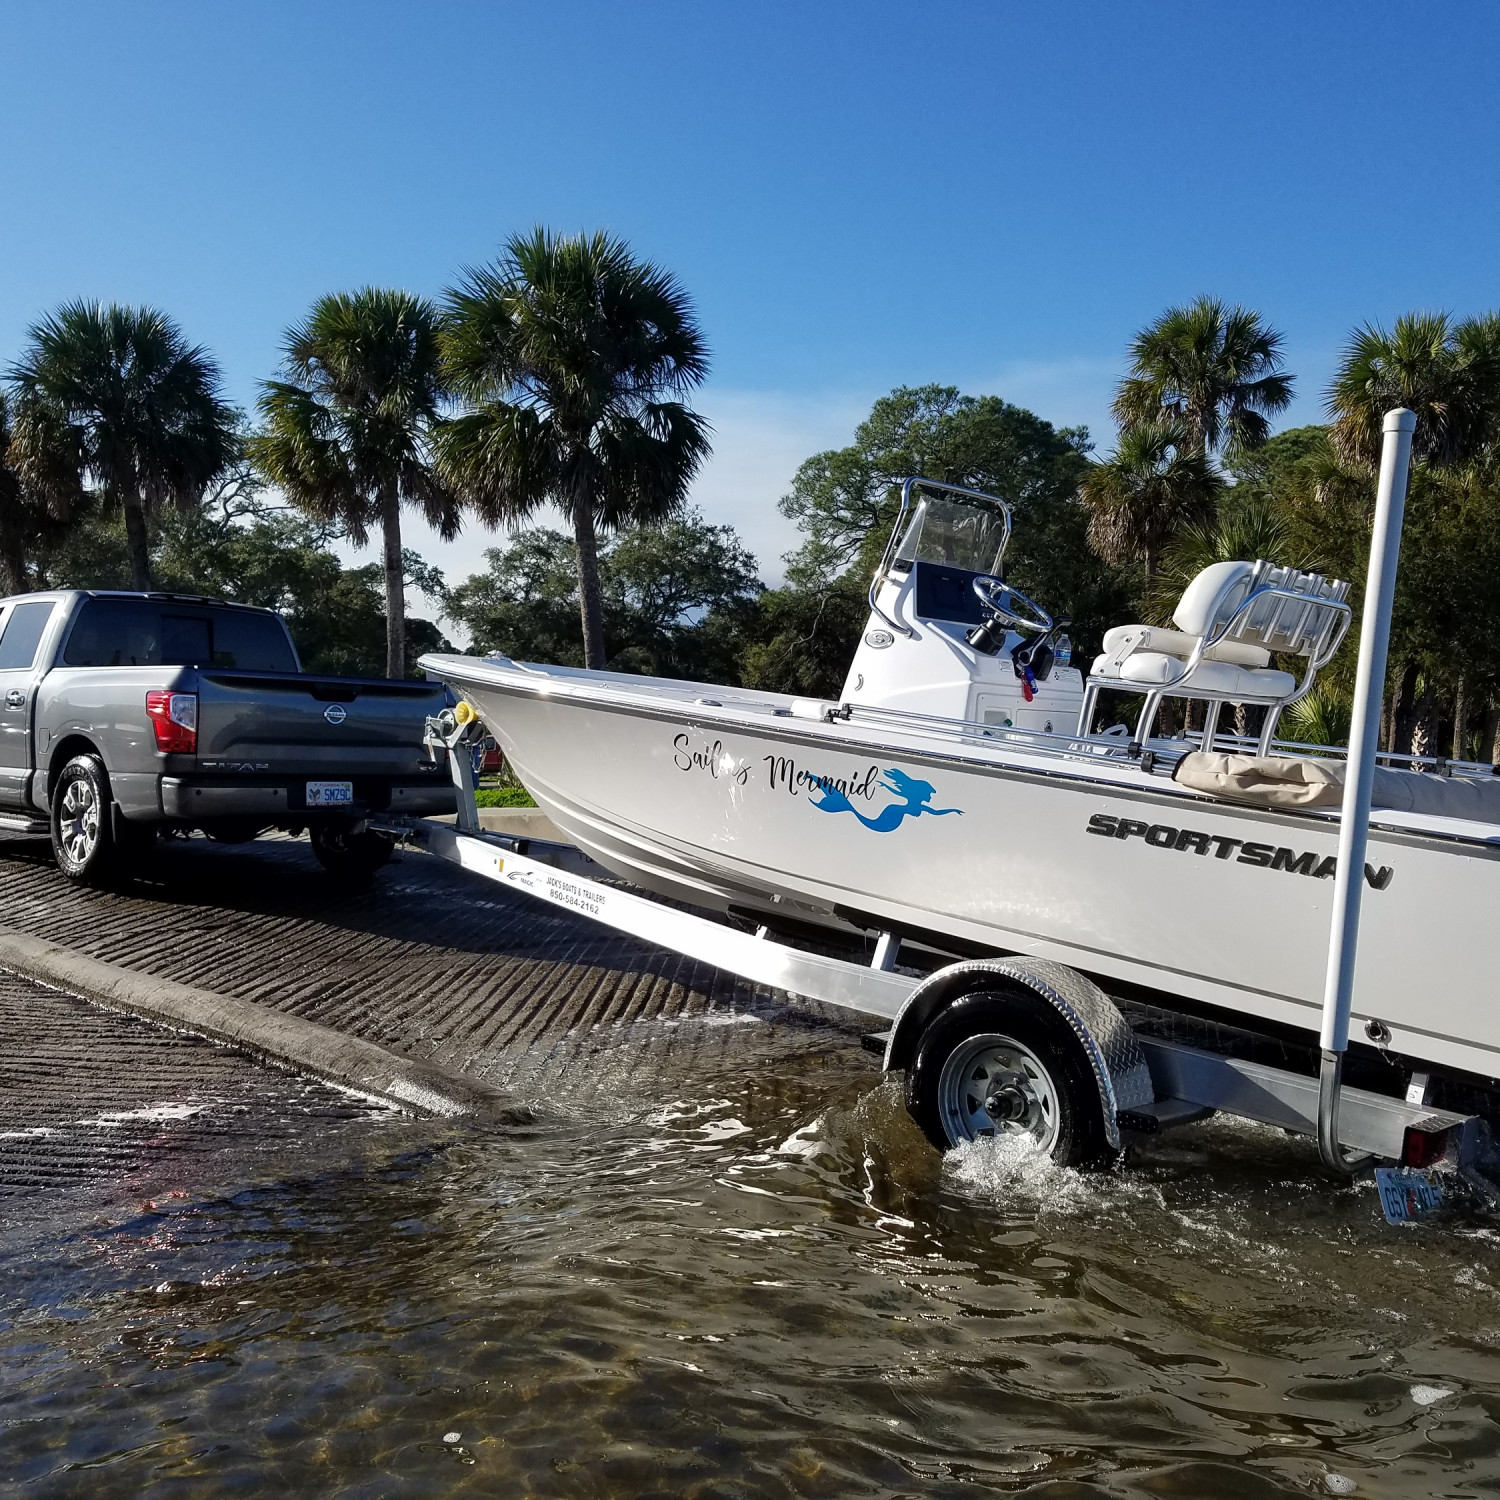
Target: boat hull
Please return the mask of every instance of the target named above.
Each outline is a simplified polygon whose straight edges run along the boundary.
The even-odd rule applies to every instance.
[[[684,699],[624,685],[612,693],[604,673],[586,691],[547,673],[448,657],[427,662],[475,703],[517,774],[555,823],[599,861],[633,883],[710,907],[777,905],[795,916],[938,934],[961,944],[1055,959],[1088,973],[1316,1031],[1329,934],[1337,821],[1327,816],[1240,807],[1191,795],[1168,783],[1128,785],[1071,764],[1058,769],[988,751],[880,743],[855,726],[798,719],[783,700]],[[1492,917],[1500,897],[1500,849],[1485,841],[1372,828],[1352,1035],[1384,1026],[1393,1052],[1490,1076],[1500,1074],[1500,1008],[1494,1004]]]

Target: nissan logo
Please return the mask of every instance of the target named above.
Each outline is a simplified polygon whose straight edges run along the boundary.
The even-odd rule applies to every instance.
[[[330,724],[337,725],[342,723],[347,717],[346,710],[340,705],[336,703],[328,706],[324,711],[324,717]]]

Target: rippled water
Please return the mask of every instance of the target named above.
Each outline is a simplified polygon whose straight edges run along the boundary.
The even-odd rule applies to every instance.
[[[923,1144],[868,1060],[841,1039],[789,1055],[762,1049],[750,1026],[732,1063],[612,1086],[607,1065],[562,1116],[525,1135],[485,1135],[371,1123],[367,1158],[300,1162],[292,1174],[214,1197],[206,1184],[142,1210],[79,1203],[0,1232],[0,1476],[50,1494],[449,1494],[599,1496],[900,1495],[1467,1496],[1500,1492],[1500,1239],[1474,1223],[1396,1230],[1382,1222],[1372,1189],[1329,1184],[1307,1145],[1268,1131],[1210,1123],[1149,1145],[1125,1174],[1089,1180],[985,1146],[941,1160]]]

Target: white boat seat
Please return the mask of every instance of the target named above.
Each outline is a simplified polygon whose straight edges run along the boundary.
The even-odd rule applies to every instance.
[[[1183,658],[1158,652],[1133,652],[1121,665],[1115,679],[1119,682],[1152,686],[1171,685],[1173,691],[1184,696],[1213,696],[1231,702],[1260,702],[1281,700],[1296,690],[1296,679],[1292,674],[1268,668],[1253,668],[1205,658],[1185,677],[1181,675],[1185,664]],[[1107,655],[1095,660],[1092,676],[1106,677]]]
[[[1315,675],[1337,648],[1348,625],[1347,584],[1265,562],[1225,561],[1202,569],[1186,587],[1173,613],[1174,629],[1135,623],[1110,630],[1088,676],[1079,733],[1089,733],[1094,705],[1101,689],[1140,693],[1147,698],[1134,739],[1141,744],[1148,738],[1160,701],[1167,696],[1203,700],[1209,704],[1203,735],[1204,748],[1211,746],[1220,704],[1225,702],[1266,707],[1260,749],[1267,751],[1279,712],[1309,690]],[[1307,669],[1300,686],[1294,674],[1271,666],[1272,653],[1304,657]]]

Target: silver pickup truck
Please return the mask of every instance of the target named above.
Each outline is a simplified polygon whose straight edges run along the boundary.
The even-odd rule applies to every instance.
[[[0,598],[0,827],[50,833],[58,865],[72,879],[95,880],[125,868],[165,830],[199,829],[216,839],[238,843],[270,829],[307,830],[318,859],[335,874],[363,875],[386,861],[393,846],[389,838],[365,826],[372,813],[451,813],[456,802],[444,754],[435,758],[422,746],[424,721],[445,705],[442,685],[304,675],[285,623],[271,611],[187,596],[69,590]]]

